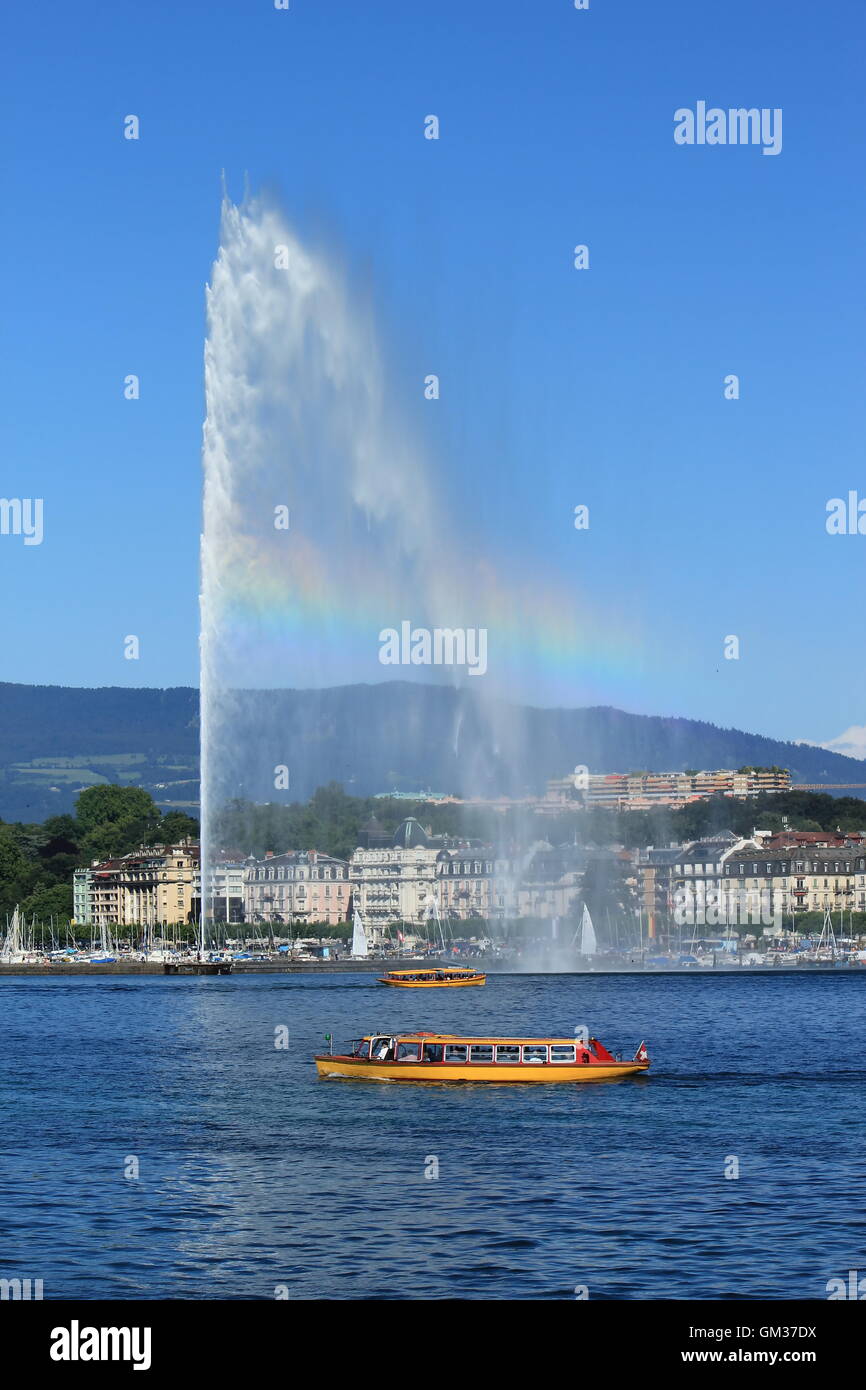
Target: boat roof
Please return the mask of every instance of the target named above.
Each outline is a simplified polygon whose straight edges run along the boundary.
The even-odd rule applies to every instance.
[[[564,1037],[547,1035],[542,1037],[475,1035],[440,1034],[416,1031],[412,1032],[399,1031],[391,1033],[381,1032],[364,1035],[364,1040],[369,1040],[375,1037],[394,1037],[401,1042],[423,1042],[444,1043],[538,1045],[572,1045],[579,1041],[574,1036]]]

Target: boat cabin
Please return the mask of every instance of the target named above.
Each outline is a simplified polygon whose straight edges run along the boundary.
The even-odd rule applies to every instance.
[[[589,1039],[586,1043],[573,1039],[557,1039],[524,1041],[517,1039],[461,1039],[451,1036],[417,1034],[404,1036],[372,1035],[352,1042],[351,1056],[362,1061],[453,1065],[517,1065],[522,1066],[576,1064],[590,1065],[594,1062],[611,1062],[617,1060],[597,1039]]]

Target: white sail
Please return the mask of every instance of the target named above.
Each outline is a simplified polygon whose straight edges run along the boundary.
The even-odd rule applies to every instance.
[[[22,956],[19,910],[17,905],[13,912],[0,953],[0,958],[7,962],[17,962]]]
[[[588,907],[584,903],[581,927],[580,948],[580,955],[593,955],[597,953],[597,938]]]
[[[6,964],[17,964],[29,962],[33,959],[34,953],[30,948],[26,939],[26,931],[22,934],[21,920],[19,910],[16,905],[0,950],[0,959]]]
[[[351,954],[355,957],[366,957],[368,953],[368,945],[362,917],[360,912],[356,907],[353,912],[353,933]]]
[[[432,921],[434,925],[432,945],[439,947],[443,953],[447,950],[443,924],[436,895],[429,889],[423,903],[424,910],[423,919],[425,926]],[[436,942],[436,935],[438,931],[439,943]]]

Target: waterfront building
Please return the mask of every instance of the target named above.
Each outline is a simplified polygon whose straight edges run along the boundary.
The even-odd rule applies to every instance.
[[[731,855],[723,865],[722,907],[732,911],[739,895],[745,894],[747,905],[770,901],[774,913],[787,917],[804,912],[822,912],[827,909],[848,911],[858,907],[858,880],[866,899],[866,855],[860,846],[833,846],[828,848],[800,847],[772,851],[765,848],[745,848]]]
[[[314,923],[337,925],[347,919],[350,899],[349,865],[344,861],[312,849],[308,851],[291,851],[277,855],[267,852],[261,860],[249,859],[244,866],[243,889],[245,919],[249,923],[288,925]]]
[[[555,847],[543,840],[533,846],[527,855],[508,861],[496,861],[496,897],[500,915],[544,919],[563,918],[575,911],[580,897],[586,862],[584,852],[573,845]]]
[[[570,845],[555,849],[542,840],[522,854],[495,856],[492,846],[476,841],[434,836],[410,816],[390,838],[377,821],[368,822],[361,833],[365,842],[354,852],[349,866],[354,899],[370,929],[383,929],[400,922],[420,927],[434,899],[440,913],[454,924],[529,916],[547,918],[567,916],[579,896],[584,864],[582,851]]]
[[[690,900],[702,910],[708,904],[716,903],[722,890],[724,865],[729,856],[753,842],[738,837],[728,830],[695,841],[659,848],[651,847],[637,851],[636,864],[639,903],[648,941],[656,940],[678,926],[676,916],[678,903]]]
[[[221,852],[211,870],[211,880],[207,897],[207,916],[215,921],[239,924],[245,921],[245,876],[249,862],[236,853],[232,854]],[[201,895],[200,883],[201,877],[200,872],[196,877],[195,896],[200,899]]]
[[[681,846],[639,851],[638,860],[642,902],[650,939],[671,933],[686,925],[732,928],[741,935],[750,928],[757,933],[781,930],[783,921],[800,913],[866,907],[866,856],[861,845],[805,845],[772,846],[760,831],[746,841],[726,832]],[[820,838],[833,838],[821,831]]]
[[[130,925],[157,926],[194,921],[198,911],[199,846],[185,839],[177,845],[146,847],[121,857],[91,864],[89,891],[91,922],[98,926],[120,927]]]
[[[451,850],[442,849],[435,860],[436,892],[441,912],[461,921],[496,916],[496,886],[494,878],[494,862],[488,847],[474,849],[468,846]]]
[[[673,912],[673,889],[674,869],[686,846],[676,845],[668,847],[648,847],[637,852],[636,870],[638,881],[638,896],[642,927],[646,930],[647,941],[655,941],[669,930]]]
[[[390,838],[375,820],[365,827],[366,846],[359,846],[353,853],[349,868],[353,903],[361,912],[364,920],[372,932],[398,922],[420,925],[431,901],[436,895],[437,863],[444,848],[443,838],[430,836],[414,817],[409,817]],[[439,908],[444,916],[445,906],[440,900]]]
[[[690,889],[694,897],[706,901],[714,901],[724,888],[724,865],[732,855],[747,848],[757,849],[753,841],[736,837],[732,832],[726,831],[712,836],[704,837],[683,847],[672,866],[671,877],[671,890],[675,896],[680,889]]]
[[[90,925],[93,919],[92,914],[92,881],[93,877],[91,868],[81,868],[75,870],[73,876],[73,920],[80,925]]]

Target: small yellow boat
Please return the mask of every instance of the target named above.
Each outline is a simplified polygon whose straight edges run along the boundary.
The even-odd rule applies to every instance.
[[[486,974],[469,969],[459,967],[444,966],[435,968],[410,969],[390,971],[378,979],[380,983],[405,988],[460,987],[483,985],[486,983]]]
[[[648,1070],[650,1062],[645,1044],[641,1043],[631,1061],[611,1054],[595,1037],[583,1042],[574,1038],[550,1037],[534,1039],[499,1037],[469,1037],[460,1035],[411,1032],[397,1035],[371,1034],[351,1043],[351,1052],[340,1054],[317,1054],[314,1059],[319,1076],[410,1082],[451,1082],[536,1083],[596,1081],[634,1075]]]

